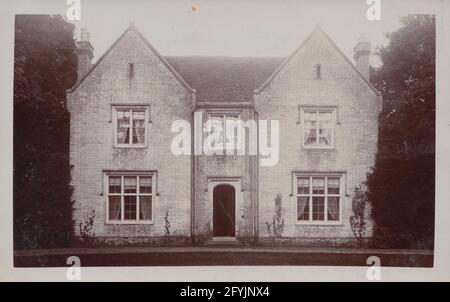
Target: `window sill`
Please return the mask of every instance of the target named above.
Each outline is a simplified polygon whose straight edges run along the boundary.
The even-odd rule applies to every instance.
[[[342,221],[296,221],[295,225],[310,226],[341,226],[343,225]]]
[[[332,150],[330,151],[335,150],[335,147],[307,147],[303,146],[302,149],[305,150]]]
[[[153,221],[106,221],[106,224],[109,225],[152,225],[154,224]]]
[[[147,148],[147,145],[115,145],[114,148],[125,149],[140,149]]]

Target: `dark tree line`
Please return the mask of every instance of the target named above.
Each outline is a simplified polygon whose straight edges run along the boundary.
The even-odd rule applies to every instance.
[[[14,137],[13,182],[14,206],[14,248],[19,249],[67,246],[71,241],[73,224],[70,180],[69,145],[69,116],[65,104],[66,90],[73,86],[76,80],[76,67],[77,61],[73,36],[74,25],[66,22],[59,16],[37,15],[17,15],[15,29],[14,78]]]
[[[389,247],[433,248],[434,230],[435,172],[435,18],[431,15],[410,15],[402,19],[403,27],[387,35],[390,43],[379,51],[383,66],[371,72],[371,82],[383,95],[383,109],[379,121],[379,149],[374,170],[368,177],[368,197],[373,207],[372,216],[376,224],[375,233],[375,242],[378,246]]]

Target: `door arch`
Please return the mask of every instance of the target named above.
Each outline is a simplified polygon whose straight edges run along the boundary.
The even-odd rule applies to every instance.
[[[231,185],[227,184],[221,184],[214,187],[213,192],[213,237],[235,237],[236,215],[235,216],[236,202],[236,192],[235,188]]]

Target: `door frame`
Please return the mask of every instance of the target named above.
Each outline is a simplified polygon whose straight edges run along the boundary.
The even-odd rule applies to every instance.
[[[213,237],[213,239],[221,239],[230,240],[230,238],[234,239],[237,237],[239,228],[240,218],[241,218],[240,213],[242,208],[241,197],[241,177],[214,177],[208,179],[208,201],[209,207],[208,216],[210,219],[210,228],[213,232],[213,217],[214,187],[221,185],[228,185],[233,187],[235,191],[235,237]]]

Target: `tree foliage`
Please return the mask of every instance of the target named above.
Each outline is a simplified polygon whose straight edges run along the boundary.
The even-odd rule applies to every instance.
[[[17,15],[16,19],[14,65],[14,155],[13,187],[14,201],[14,245],[16,249],[63,246],[69,243],[73,229],[69,155],[69,115],[65,107],[66,90],[74,85],[76,78],[76,65],[75,44],[73,38],[74,25],[66,22],[59,16],[37,15]]]
[[[359,186],[354,188],[354,196],[352,199],[352,207],[353,215],[349,218],[351,228],[354,235],[358,242],[358,244],[361,248],[363,245],[363,240],[366,232],[367,226],[365,216],[365,212],[367,200],[367,192],[361,189],[361,186]]]
[[[431,15],[410,15],[402,19],[403,27],[387,35],[390,44],[378,51],[383,63],[381,67],[372,71],[371,78],[372,83],[383,95],[383,110],[380,116],[379,141],[379,149],[374,170],[368,177],[368,196],[373,207],[372,216],[376,225],[374,237],[380,245],[394,247],[409,247],[432,248],[434,233],[434,190],[435,168],[435,18]]]

